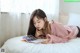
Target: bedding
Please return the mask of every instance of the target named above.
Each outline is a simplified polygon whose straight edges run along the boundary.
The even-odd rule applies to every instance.
[[[66,43],[62,43],[50,44],[42,44],[30,43],[22,41],[21,41],[23,36],[19,36],[21,37],[15,37],[7,40],[1,48],[5,49],[5,53],[80,53],[80,38],[73,39]],[[39,41],[43,41],[39,39],[34,42]]]

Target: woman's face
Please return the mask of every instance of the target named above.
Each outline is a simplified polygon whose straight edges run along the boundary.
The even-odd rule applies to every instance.
[[[40,30],[44,27],[45,21],[42,19],[38,18],[35,16],[33,20],[34,25],[36,28],[36,29]]]

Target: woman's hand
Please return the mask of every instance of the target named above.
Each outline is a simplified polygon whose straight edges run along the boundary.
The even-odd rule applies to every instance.
[[[49,39],[49,43],[64,43],[69,41],[70,40],[66,37],[62,38],[54,35],[47,34],[47,38]]]
[[[27,42],[26,40],[22,40],[20,41]]]
[[[42,42],[40,43],[44,44],[48,44],[49,43],[49,39],[46,39]]]
[[[40,43],[44,44],[48,44],[51,43],[50,40],[51,42],[50,38],[51,40],[50,34],[48,34],[47,33],[46,38],[43,42]]]
[[[36,32],[35,36],[38,37],[40,37],[38,36],[42,34],[42,31],[41,30],[37,30],[36,28]]]
[[[27,36],[23,36],[22,39],[22,41],[27,42],[29,42],[27,40]]]

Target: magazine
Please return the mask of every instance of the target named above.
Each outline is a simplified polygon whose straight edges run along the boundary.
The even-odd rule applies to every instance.
[[[40,43],[44,41],[46,39],[38,39],[33,36],[29,35],[31,36],[23,36],[23,38],[22,39],[27,42],[32,43]]]
[[[27,36],[23,36],[23,40],[25,40],[29,42],[37,39],[33,36],[31,35]]]

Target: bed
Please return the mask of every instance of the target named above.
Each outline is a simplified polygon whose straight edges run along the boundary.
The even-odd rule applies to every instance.
[[[66,43],[62,43],[50,44],[41,44],[29,43],[21,41],[23,36],[18,36],[20,37],[15,37],[7,40],[1,48],[5,50],[5,53],[80,53],[80,38],[73,39]]]

